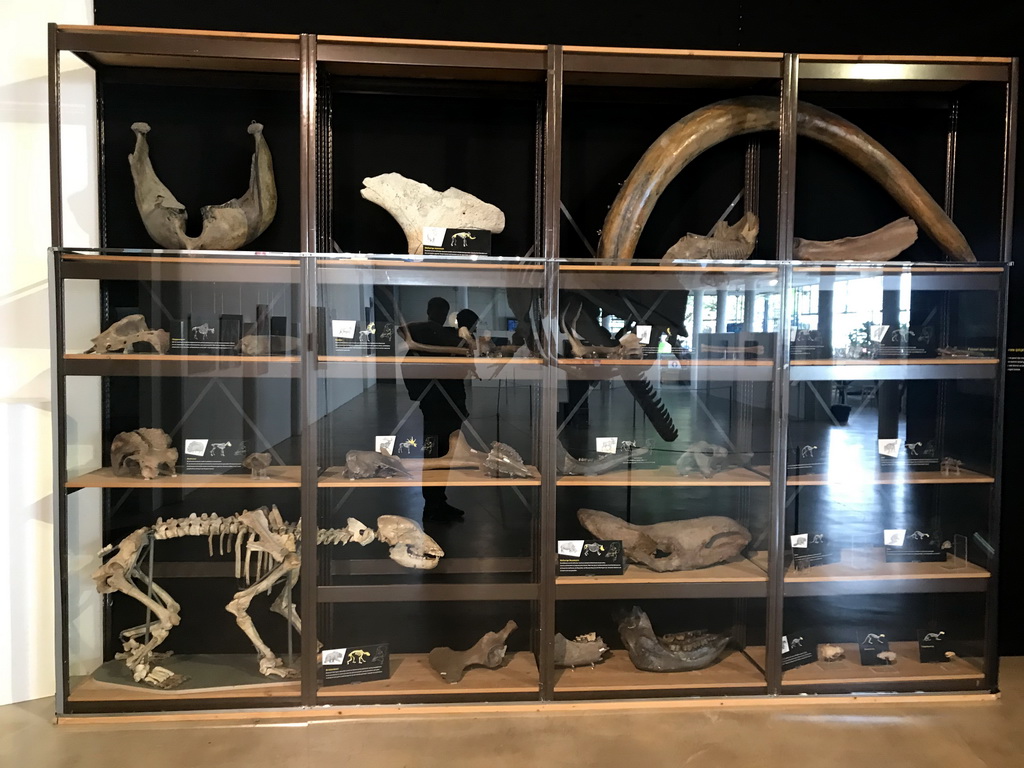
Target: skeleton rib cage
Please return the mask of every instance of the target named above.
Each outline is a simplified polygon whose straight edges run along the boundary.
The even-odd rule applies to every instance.
[[[154,651],[180,622],[180,605],[139,566],[143,554],[157,540],[201,536],[208,537],[210,557],[214,555],[214,537],[219,537],[218,552],[222,555],[234,551],[236,580],[244,576],[247,587],[236,592],[225,607],[259,653],[259,668],[262,675],[288,678],[298,676],[263,641],[247,611],[255,595],[270,591],[281,581],[284,585],[270,607],[301,633],[301,620],[290,596],[299,576],[301,560],[296,547],[302,536],[301,523],[286,523],[275,505],[222,517],[215,514],[190,515],[186,518],[159,519],[152,525],[137,529],[115,545],[108,545],[99,555],[114,554],[92,576],[100,594],[122,593],[139,601],[152,615],[143,624],[123,630],[120,634],[124,650],[115,656],[124,661],[136,681],[167,689],[181,684],[185,679],[153,663],[163,655]],[[389,557],[405,567],[433,568],[445,553],[413,520],[390,515],[379,516],[377,532],[352,517],[344,528],[325,528],[316,530],[317,545],[343,545],[353,542],[365,546],[376,539],[390,545]],[[252,561],[255,554],[255,575]]]

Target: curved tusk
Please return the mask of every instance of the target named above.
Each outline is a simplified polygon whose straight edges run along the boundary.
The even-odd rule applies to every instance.
[[[641,233],[657,201],[668,185],[689,163],[706,150],[730,138],[760,131],[779,130],[780,114],[778,101],[769,97],[745,97],[721,101],[692,112],[667,129],[643,155],[623,185],[607,215],[599,245],[598,260],[623,264],[631,260]],[[821,142],[851,161],[879,183],[953,261],[977,261],[961,232],[909,170],[880,144],[851,123],[831,112],[805,103],[798,103],[797,133]]]

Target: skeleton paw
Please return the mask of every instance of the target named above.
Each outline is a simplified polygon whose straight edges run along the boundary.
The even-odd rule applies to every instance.
[[[136,682],[144,683],[162,689],[169,689],[177,687],[186,681],[187,677],[176,674],[165,668],[157,666],[151,667],[145,664],[138,664],[133,670],[133,676]]]
[[[281,659],[275,657],[268,659],[261,659],[259,665],[261,674],[268,677],[273,676],[287,679],[299,677],[299,672],[292,668],[286,667]]]

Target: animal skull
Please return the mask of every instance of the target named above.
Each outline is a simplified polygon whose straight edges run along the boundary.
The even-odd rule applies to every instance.
[[[751,535],[746,528],[730,518],[719,516],[711,516],[665,522],[649,525],[633,525],[603,511],[582,508],[576,513],[580,523],[599,540],[621,540],[626,558],[658,572],[698,569],[724,562],[740,554],[751,540]]]
[[[155,428],[142,428],[129,432],[124,432],[116,435],[111,444],[111,463],[115,476],[139,476],[148,480],[157,478],[161,473],[161,467],[171,476],[176,476],[175,467],[178,456],[178,450],[171,446],[171,439],[163,430]]]
[[[413,520],[395,515],[383,515],[378,518],[377,538],[390,546],[389,557],[403,567],[426,570],[435,568],[445,554],[441,547]]]
[[[120,351],[126,354],[134,352],[136,343],[144,343],[150,345],[157,354],[166,354],[170,348],[170,340],[169,333],[163,330],[150,330],[142,314],[133,314],[118,320],[96,337],[92,339],[93,345],[86,353],[107,354]]]

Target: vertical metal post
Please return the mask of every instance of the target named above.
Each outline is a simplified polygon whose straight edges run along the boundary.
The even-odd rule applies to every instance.
[[[300,506],[303,535],[300,543],[301,567],[300,601],[303,623],[301,642],[301,702],[303,706],[315,706],[317,695],[317,610],[318,604],[317,531],[318,525],[317,502],[318,491],[317,388],[317,279],[316,260],[310,255],[316,248],[317,212],[316,165],[316,75],[317,59],[316,36],[304,34],[300,36],[300,190],[301,230],[300,305],[305,309],[300,337],[303,341],[300,352],[301,470]]]
[[[48,103],[50,182],[51,242],[53,249],[48,260],[48,278],[51,325],[50,332],[51,368],[51,423],[52,427],[54,523],[54,598],[56,610],[55,635],[55,708],[58,716],[68,712],[69,672],[67,524],[66,409],[66,388],[63,351],[65,336],[64,295],[59,249],[63,246],[62,177],[60,109],[60,56],[57,25],[51,22],[48,26]]]
[[[944,211],[951,219],[953,214],[955,191],[955,179],[959,114],[959,99],[954,99],[950,114],[949,126],[947,136],[944,200]]]
[[[770,507],[766,649],[766,679],[769,695],[781,694],[781,639],[783,632],[785,521],[788,435],[787,431],[790,393],[790,350],[789,341],[792,259],[796,157],[796,131],[798,76],[798,55],[784,54],[781,88],[780,115],[777,256],[779,263],[780,317],[775,354],[775,375],[773,383],[773,432],[772,499]]]
[[[543,170],[543,211],[542,254],[544,261],[544,291],[542,301],[541,353],[544,360],[539,419],[540,443],[539,468],[542,478],[540,497],[541,518],[539,603],[540,613],[538,626],[539,644],[540,695],[542,700],[552,700],[554,683],[553,640],[555,632],[556,522],[557,508],[555,457],[557,405],[558,299],[558,263],[560,236],[560,213],[563,75],[561,45],[551,45],[547,52],[546,93]]]
[[[1002,495],[1003,435],[1006,354],[1009,287],[1009,270],[1003,274],[1001,284],[999,330],[997,351],[1000,361],[995,384],[993,422],[994,426],[992,452],[994,484],[992,490],[989,518],[989,541],[997,554],[989,562],[990,577],[986,599],[985,655],[984,669],[987,687],[994,692],[998,686],[999,665],[998,642],[998,600],[1001,541],[1000,528]],[[1002,209],[1001,213],[1000,260],[1006,265],[1011,259],[1016,157],[1019,59],[1012,58],[1006,94]]]

